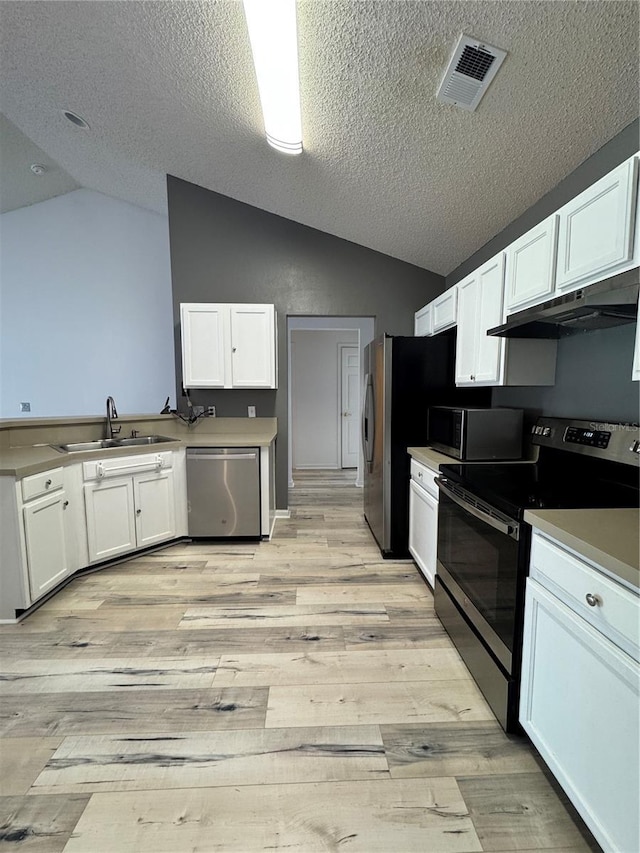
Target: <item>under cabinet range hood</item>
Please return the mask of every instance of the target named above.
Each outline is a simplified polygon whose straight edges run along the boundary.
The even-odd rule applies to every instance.
[[[487,335],[515,338],[539,338],[558,339],[569,335],[597,330],[628,323],[636,322],[639,288],[639,269],[635,268],[615,276],[510,315],[506,323],[488,330]]]

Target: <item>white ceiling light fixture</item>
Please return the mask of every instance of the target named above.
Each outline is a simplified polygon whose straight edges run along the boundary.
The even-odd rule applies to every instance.
[[[268,143],[279,151],[294,154],[302,152],[302,135],[295,0],[243,0],[246,19],[258,84],[266,135]]]

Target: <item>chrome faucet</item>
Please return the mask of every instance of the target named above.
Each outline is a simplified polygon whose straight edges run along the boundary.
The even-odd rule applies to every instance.
[[[106,423],[107,433],[106,437],[109,439],[113,439],[115,435],[121,431],[121,426],[115,427],[113,426],[112,421],[118,418],[118,414],[113,397],[109,396],[106,401]]]

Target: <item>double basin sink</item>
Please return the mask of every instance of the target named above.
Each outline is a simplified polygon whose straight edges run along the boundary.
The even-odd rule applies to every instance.
[[[151,445],[166,442],[175,441],[175,438],[158,435],[136,437],[117,439],[105,439],[56,445],[50,446],[59,452],[68,453],[94,451],[104,449],[119,448]]]

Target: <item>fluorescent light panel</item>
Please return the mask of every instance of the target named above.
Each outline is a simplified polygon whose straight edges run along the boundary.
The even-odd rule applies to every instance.
[[[258,85],[267,140],[274,148],[287,153],[300,153],[302,149],[302,135],[299,84],[296,13],[295,0],[243,0],[244,7]]]

